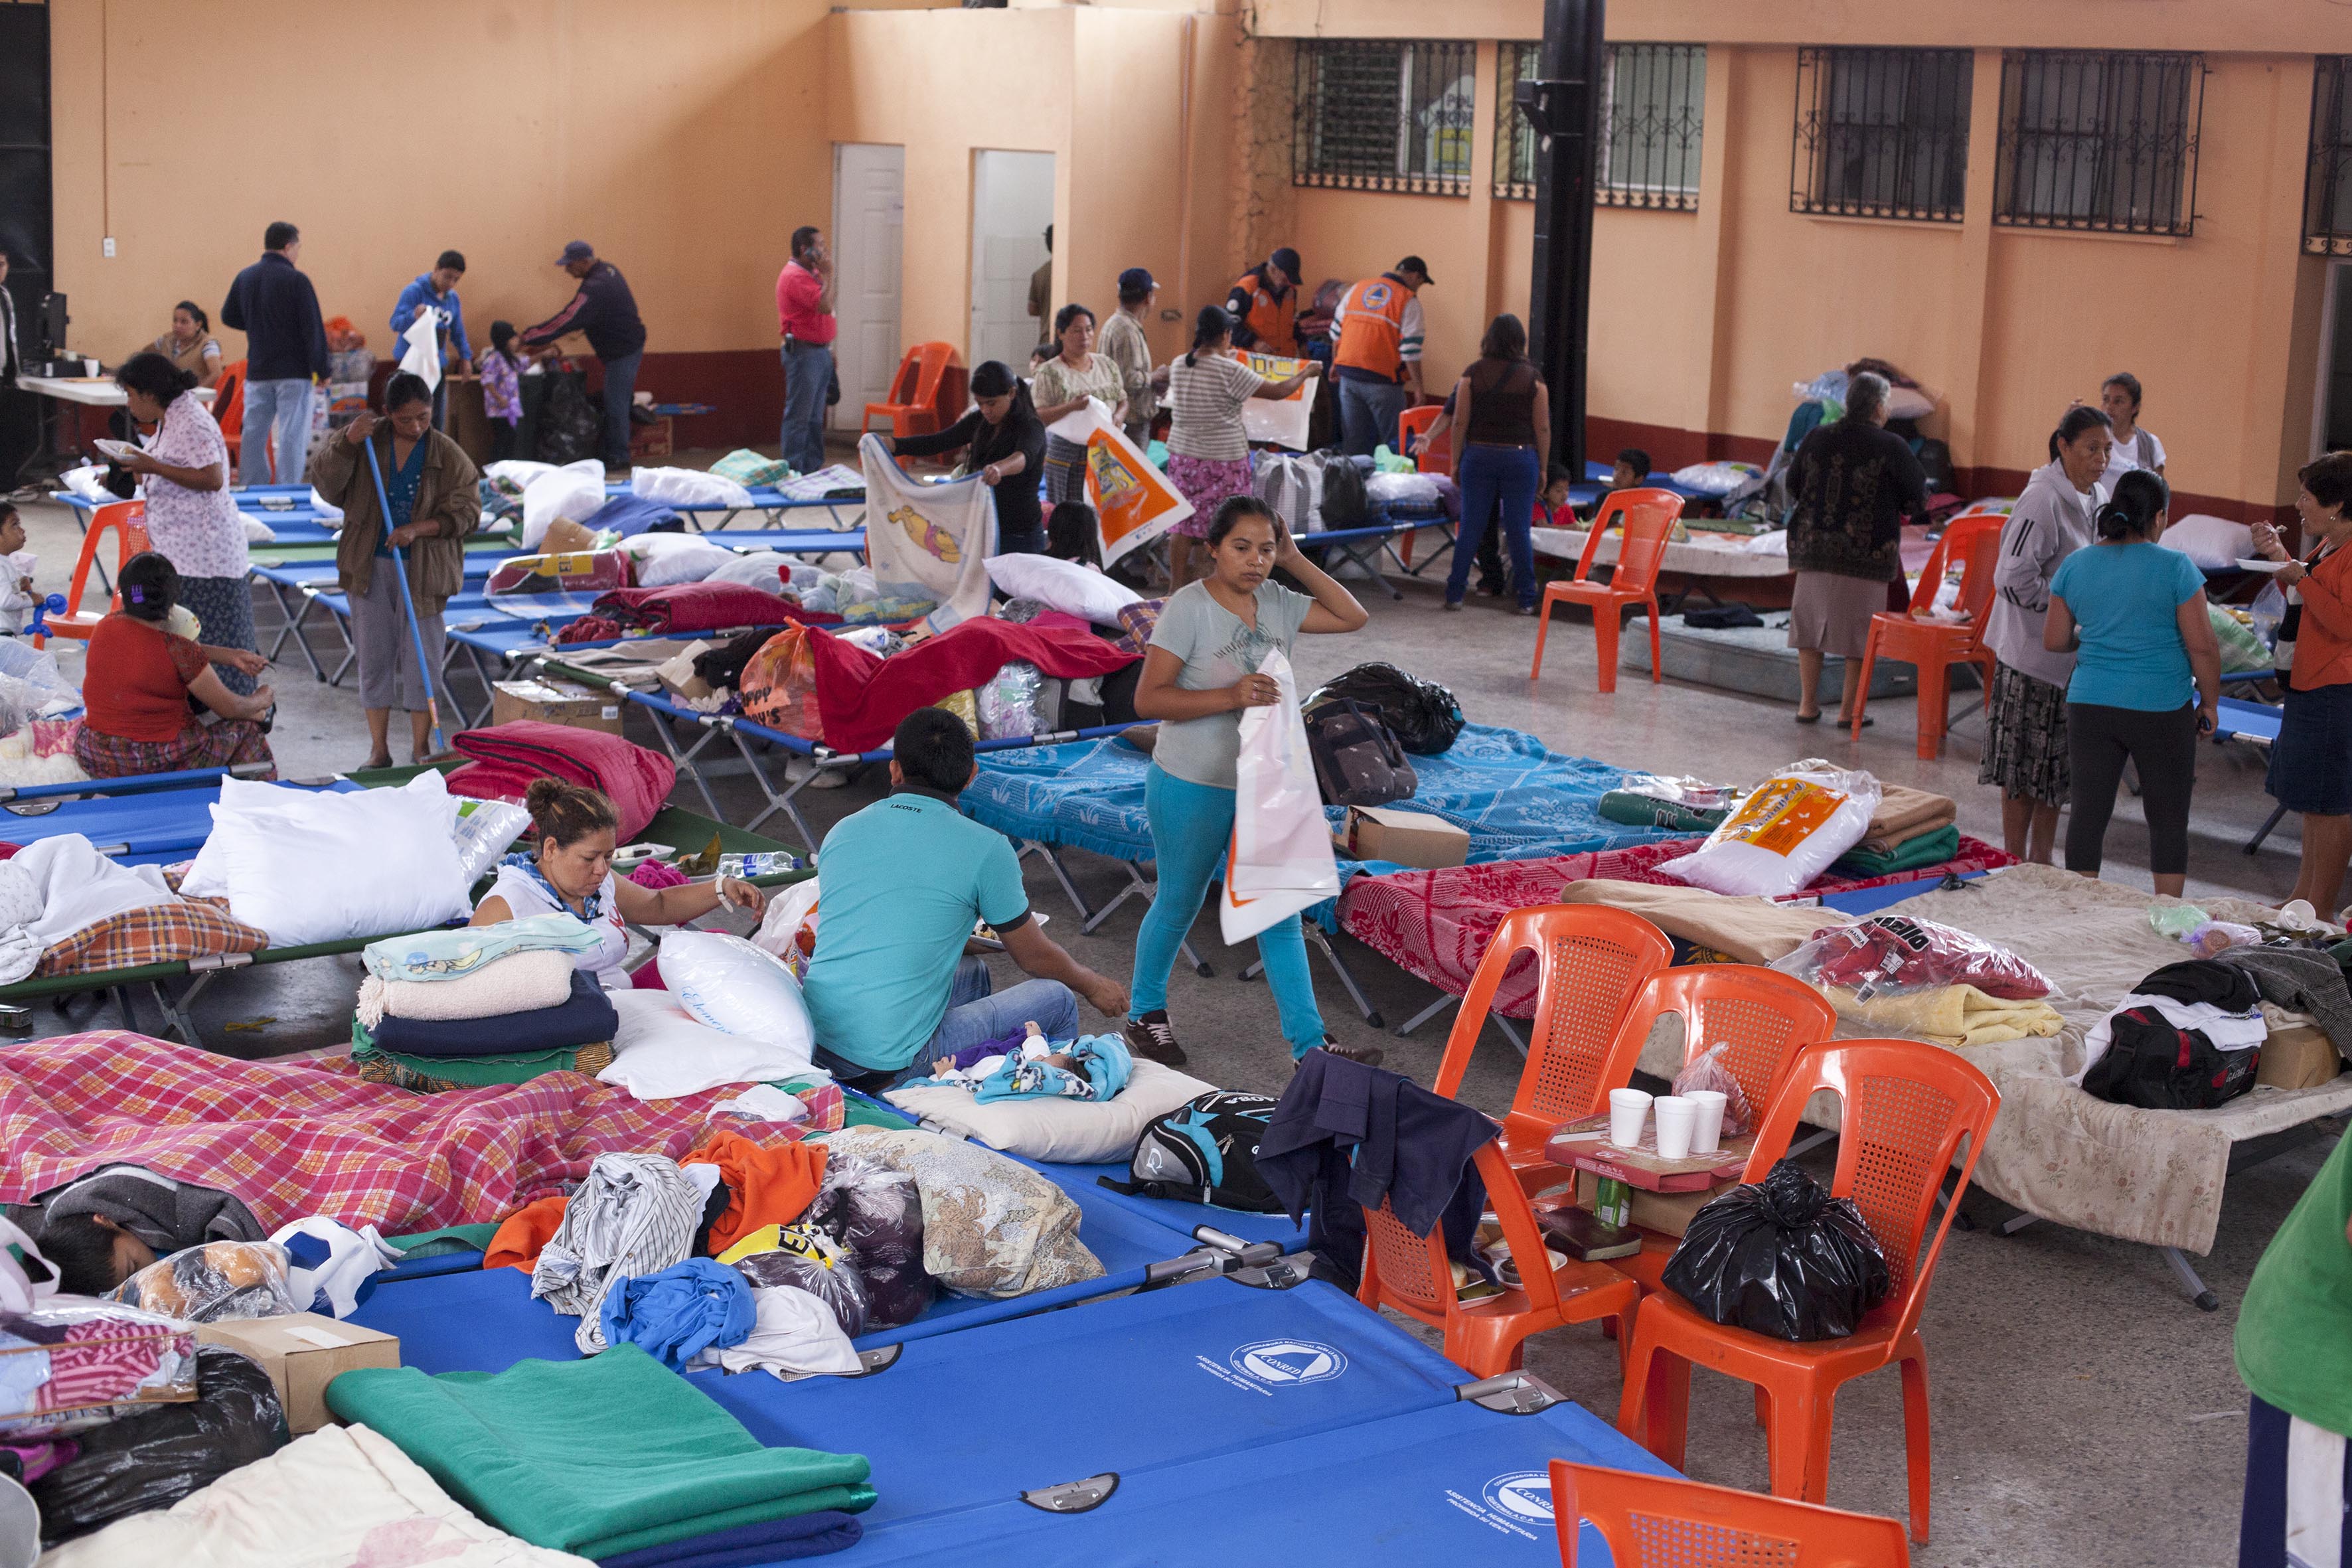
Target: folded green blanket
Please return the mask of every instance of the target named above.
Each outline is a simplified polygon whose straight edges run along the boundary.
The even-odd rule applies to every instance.
[[[1728,815],[1728,808],[1700,809],[1678,802],[1623,790],[1613,790],[1602,794],[1596,809],[1602,819],[1622,825],[1708,833]]]
[[[1855,847],[1833,863],[1832,869],[1840,874],[1856,877],[1878,877],[1935,865],[1958,857],[1960,835],[1956,825],[1948,826],[1904,843],[1892,852],[1876,852]]]
[[[555,1071],[583,1071],[592,1076],[612,1062],[610,1046],[570,1047],[507,1055],[464,1058],[422,1057],[382,1048],[365,1026],[354,1018],[352,1028],[352,1059],[364,1078],[428,1091],[445,1085],[470,1088],[520,1084]]]
[[[823,1510],[863,1511],[876,1500],[866,1458],[789,1447],[764,1448],[731,1415],[635,1344],[622,1343],[590,1360],[559,1363],[526,1359],[502,1373],[453,1373],[431,1377],[414,1368],[358,1370],[342,1373],[329,1385],[327,1402],[338,1416],[382,1433],[478,1517],[535,1545],[601,1559],[712,1532]]]
[[[411,1259],[459,1252],[485,1252],[500,1224],[495,1222],[443,1227],[431,1231],[385,1238],[386,1244]]]

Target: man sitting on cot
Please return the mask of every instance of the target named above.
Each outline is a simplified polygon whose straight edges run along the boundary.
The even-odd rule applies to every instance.
[[[1079,1035],[1077,995],[1107,1017],[1124,1019],[1130,1001],[1125,988],[1078,963],[1043,932],[1030,910],[1017,857],[1010,839],[961,816],[955,801],[977,773],[971,734],[961,721],[941,709],[925,708],[902,720],[894,735],[890,796],[844,819],[828,833],[816,860],[822,891],[815,950],[803,988],[814,1029],[817,1061],[847,1081],[888,1087],[927,1074],[933,1060],[1019,1031],[1033,1019],[1046,1037],[1065,1041]],[[994,994],[989,967],[973,940],[976,922],[994,929],[1006,952],[1031,979]]]

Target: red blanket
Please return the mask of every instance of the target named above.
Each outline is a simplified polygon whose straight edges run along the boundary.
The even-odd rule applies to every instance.
[[[613,801],[619,817],[619,843],[626,844],[641,834],[666,801],[676,781],[676,767],[669,758],[603,731],[520,719],[499,726],[462,732],[452,742],[454,749],[476,760],[451,772],[446,783],[452,795],[520,802],[532,779],[545,775],[599,789]]]
[[[1466,867],[1354,877],[1339,900],[1342,928],[1412,974],[1456,996],[1465,994],[1496,926],[1509,910],[1557,902],[1558,889],[1569,882],[1594,879],[1680,886],[1654,868],[1699,847],[1705,838],[1695,837],[1556,858],[1486,862]],[[1948,871],[1966,874],[2016,863],[1999,848],[1963,835],[1958,857],[1941,865],[1866,879],[1825,875],[1803,891],[1806,897],[1918,880],[1923,890]],[[1537,971],[1532,954],[1522,954],[1512,965],[1497,993],[1496,1010],[1514,1018],[1533,1016]]]
[[[697,1143],[732,1087],[649,1103],[572,1072],[548,1074],[528,1084],[424,1094],[359,1079],[346,1064],[243,1062],[131,1033],[104,1030],[0,1047],[0,1202],[18,1203],[112,1162],[130,1162],[169,1176],[230,1191],[269,1229],[314,1214],[395,1235],[495,1219],[582,1180],[597,1153],[648,1151],[680,1159]],[[797,1140],[801,1125],[746,1121],[719,1112],[717,1124],[763,1145]]]
[[[780,626],[792,623],[796,607],[778,595],[739,584],[699,582],[649,588],[635,587],[610,590],[598,597],[593,614],[655,636],[685,636],[733,627]]]
[[[817,702],[825,744],[840,752],[862,752],[887,746],[898,723],[911,712],[987,681],[1008,662],[1024,659],[1050,677],[1075,679],[1106,674],[1132,662],[1135,657],[1084,628],[1038,626],[976,617],[885,659],[813,628],[809,638],[815,668]]]

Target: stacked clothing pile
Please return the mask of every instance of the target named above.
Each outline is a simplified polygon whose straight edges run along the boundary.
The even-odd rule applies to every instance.
[[[2269,1033],[2253,973],[2247,968],[2216,960],[2192,960],[2166,965],[2143,978],[2084,1037],[2085,1069],[2076,1079],[2086,1092],[2105,1100],[2158,1110],[2207,1110],[2253,1089],[2263,1044]]]
[[[501,1374],[454,1373],[431,1377],[414,1368],[348,1371],[330,1384],[327,1402],[339,1417],[385,1437],[480,1520],[534,1546],[575,1553],[613,1568],[771,1561],[846,1548],[863,1533],[856,1518],[877,1500],[864,1457],[763,1445],[708,1395],[634,1344],[581,1362],[524,1361]]]
[[[595,949],[597,933],[570,914],[552,913],[487,926],[383,939],[362,951],[368,977],[362,982],[353,1019],[353,1058],[364,1079],[425,1092],[526,1082],[545,1073],[573,1070],[593,1076],[611,1065],[619,1016],[592,973],[574,968],[574,955]]]
[[[1855,877],[1880,877],[1944,863],[1956,858],[1961,849],[1954,801],[1949,797],[1903,786],[1882,784],[1882,795],[1864,838],[1832,864],[1834,872]]]

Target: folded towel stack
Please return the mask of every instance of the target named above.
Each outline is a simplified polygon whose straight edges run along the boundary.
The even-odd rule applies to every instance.
[[[593,974],[575,969],[571,953],[557,948],[527,948],[500,955],[448,978],[391,980],[373,973],[363,981],[353,1019],[354,1058],[365,1077],[422,1090],[524,1082],[547,1071],[572,1070],[593,1073],[609,1065],[618,1015]]]
[[[1864,838],[1835,864],[1834,869],[1846,875],[1882,876],[1939,863],[1958,854],[1956,803],[1948,796],[1887,784]]]

